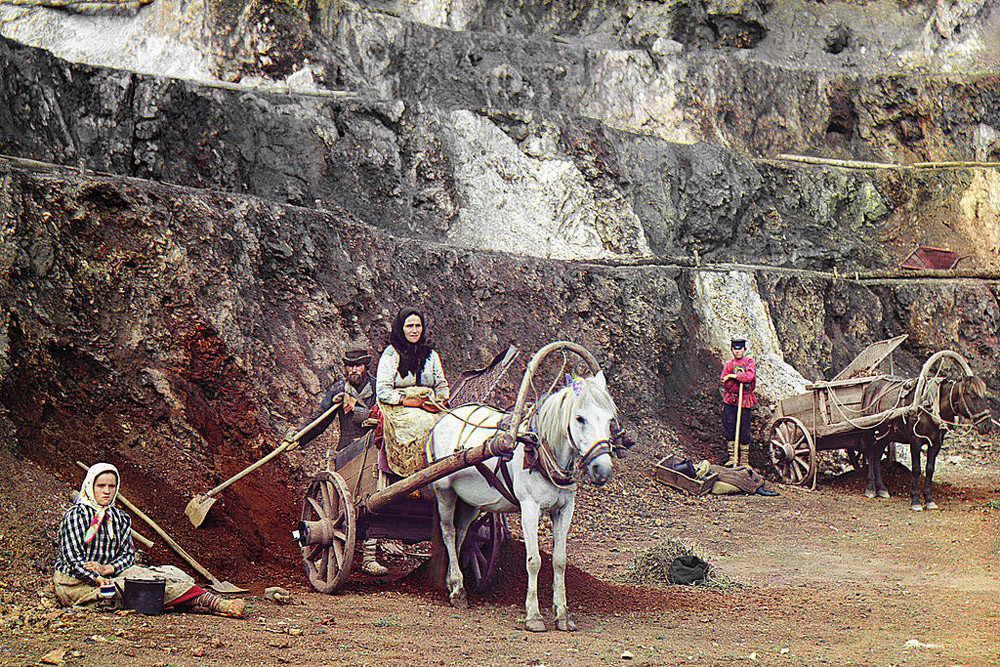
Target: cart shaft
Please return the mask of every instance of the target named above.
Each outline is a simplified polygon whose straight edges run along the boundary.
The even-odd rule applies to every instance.
[[[457,471],[475,465],[493,457],[511,455],[517,442],[506,433],[499,433],[476,447],[461,450],[448,457],[435,462],[422,470],[394,483],[386,488],[371,495],[364,503],[364,507],[370,512],[376,513],[394,501],[433,482]]]

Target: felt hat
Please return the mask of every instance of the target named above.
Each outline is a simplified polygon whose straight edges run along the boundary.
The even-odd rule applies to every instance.
[[[363,365],[368,366],[371,361],[371,355],[366,349],[353,349],[347,351],[342,358],[344,365]]]

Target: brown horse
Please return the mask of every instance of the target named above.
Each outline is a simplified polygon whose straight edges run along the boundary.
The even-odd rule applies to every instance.
[[[925,402],[919,411],[889,420],[874,429],[863,432],[867,442],[864,448],[869,463],[866,496],[888,498],[889,494],[883,482],[879,463],[890,441],[910,444],[912,477],[911,490],[911,510],[938,509],[931,496],[931,487],[937,456],[943,443],[944,434],[959,416],[971,419],[980,434],[986,434],[990,422],[986,399],[987,389],[985,382],[977,376],[967,376],[959,381],[942,379],[938,388],[932,383],[931,400]],[[866,414],[876,414],[911,404],[915,389],[912,382],[906,382],[897,378],[884,377],[874,381],[865,388],[862,399],[862,407]],[[921,447],[926,444],[927,452],[922,504],[919,484]]]

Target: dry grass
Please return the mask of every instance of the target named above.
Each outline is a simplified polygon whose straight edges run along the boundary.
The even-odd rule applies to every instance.
[[[718,590],[729,590],[741,587],[740,583],[721,572],[691,543],[675,537],[669,537],[661,543],[647,550],[635,558],[621,577],[624,582],[643,585],[671,585],[669,578],[670,566],[676,558],[687,555],[693,555],[708,563],[706,578],[697,585]]]

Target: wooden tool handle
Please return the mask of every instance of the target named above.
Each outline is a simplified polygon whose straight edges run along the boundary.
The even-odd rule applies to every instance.
[[[734,453],[734,460],[738,460],[738,452],[740,441],[741,420],[742,414],[743,384],[741,381],[739,384],[737,411],[737,417],[734,442],[734,449],[736,450]]]
[[[215,581],[215,577],[206,569],[201,565],[177,543],[154,521],[129,501],[119,492],[116,498],[138,517],[146,523],[158,534],[163,538],[168,545],[190,565],[206,578],[211,581]],[[77,460],[77,465],[85,470],[89,470],[88,466]]]
[[[282,452],[289,446],[289,442],[284,442],[272,451],[250,466],[220,484],[206,493],[205,497],[213,497],[232,484],[254,471],[274,458]],[[327,410],[305,427],[296,433],[291,439],[291,441],[296,441],[318,424],[327,418],[337,409],[341,407],[343,400],[341,393],[341,398],[333,403]]]

